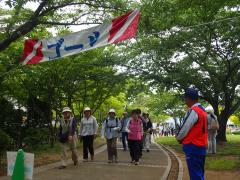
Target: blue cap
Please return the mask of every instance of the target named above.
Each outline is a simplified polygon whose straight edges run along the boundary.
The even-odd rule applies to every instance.
[[[184,98],[185,96],[185,98],[189,98],[193,100],[198,100],[199,97],[198,92],[197,90],[192,88],[189,88],[185,90]]]

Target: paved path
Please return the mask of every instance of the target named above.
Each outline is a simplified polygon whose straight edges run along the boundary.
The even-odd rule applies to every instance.
[[[98,180],[155,180],[166,179],[168,173],[170,169],[171,163],[169,158],[165,151],[160,147],[155,144],[151,144],[151,150],[149,153],[144,151],[143,156],[140,162],[140,166],[137,166],[130,164],[130,156],[128,151],[123,151],[120,145],[118,147],[119,163],[107,164],[107,158],[106,145],[96,151],[95,160],[94,162],[81,163],[75,167],[71,162],[66,169],[60,170],[56,167],[60,163],[58,163],[35,169],[34,180],[71,180],[73,179]],[[6,180],[11,178],[0,178],[0,180]]]

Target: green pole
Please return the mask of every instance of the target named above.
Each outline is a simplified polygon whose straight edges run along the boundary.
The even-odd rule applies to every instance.
[[[20,149],[17,154],[17,155],[14,167],[13,173],[11,179],[12,180],[25,180],[24,167],[24,151],[21,149]]]

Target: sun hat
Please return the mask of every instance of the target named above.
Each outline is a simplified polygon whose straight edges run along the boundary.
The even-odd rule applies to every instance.
[[[110,109],[108,113],[115,113],[116,115],[115,109]]]
[[[214,110],[212,106],[207,106],[205,109],[206,112],[210,113],[214,113]]]
[[[86,111],[90,111],[92,110],[88,107],[86,107],[85,109],[84,107],[84,112]]]
[[[70,108],[68,107],[64,107],[62,113],[66,112],[70,112],[71,113],[72,112]]]

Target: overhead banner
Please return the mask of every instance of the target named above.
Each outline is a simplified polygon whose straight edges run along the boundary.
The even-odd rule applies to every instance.
[[[48,39],[40,39],[42,40],[35,39],[31,39],[25,40],[23,58],[22,56],[21,64],[25,65],[28,64],[37,64],[42,62],[55,60],[64,57],[79,53],[85,51],[100,47],[105,46],[109,44],[115,44],[121,41],[135,37],[137,30],[138,23],[140,15],[140,9],[135,9],[135,10],[114,19],[109,23],[104,23],[98,26],[93,27],[88,29],[73,33],[64,36],[56,37]]]

